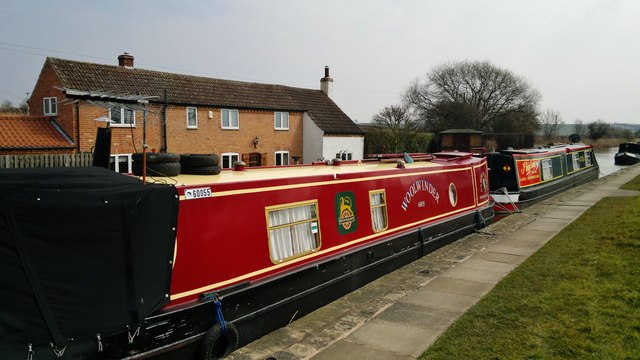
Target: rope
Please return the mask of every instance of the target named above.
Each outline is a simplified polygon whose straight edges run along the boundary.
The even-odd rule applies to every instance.
[[[60,349],[57,348],[53,343],[54,342],[50,342],[50,344],[56,357],[60,358],[63,356],[66,349],[66,346],[65,346]]]
[[[216,311],[216,317],[217,321],[220,325],[222,330],[222,333],[225,334],[227,329],[226,323],[224,319],[221,307],[221,303],[219,299],[215,301]]]
[[[98,333],[96,336],[98,344],[98,352],[103,352],[103,345],[101,341],[101,335]]]
[[[140,326],[138,326],[136,330],[132,335],[129,329],[128,334],[128,338],[129,344],[132,344],[136,336],[138,336],[140,331]]]

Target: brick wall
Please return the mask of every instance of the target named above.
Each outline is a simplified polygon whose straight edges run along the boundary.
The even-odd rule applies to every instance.
[[[74,106],[69,104],[58,104],[64,97],[61,90],[57,89],[62,86],[60,81],[55,72],[49,63],[45,62],[29,101],[29,114],[35,116],[44,116],[43,99],[47,97],[56,97],[58,102],[57,107],[57,113],[56,120],[63,130],[75,141],[77,135],[74,123]]]
[[[230,152],[245,154],[254,152],[266,155],[266,165],[275,165],[275,151],[289,151],[290,163],[294,163],[293,157],[302,157],[302,112],[289,112],[289,130],[274,130],[274,111],[246,110],[239,110],[239,130],[222,130],[220,109],[216,108],[197,107],[198,128],[192,129],[187,128],[186,106],[169,105],[166,110],[167,128],[167,151],[175,153],[211,153],[220,154]],[[135,128],[112,126],[112,137],[111,154],[122,154],[142,151],[143,112],[139,111],[135,114]],[[83,151],[91,151],[95,143],[97,128],[105,125],[92,120],[108,114],[107,109],[83,105],[78,107],[80,114],[80,132],[81,136],[80,147]],[[147,113],[146,128],[146,141],[149,146],[149,151],[162,151],[162,119],[160,106],[152,105]],[[258,144],[254,147],[254,140],[257,136]]]

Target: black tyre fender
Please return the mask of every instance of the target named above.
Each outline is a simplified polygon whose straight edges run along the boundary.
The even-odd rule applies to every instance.
[[[147,176],[154,177],[164,177],[162,176],[171,177],[175,176],[180,175],[181,167],[179,162],[164,162],[154,163],[150,162],[152,163],[147,163]],[[133,174],[137,176],[142,176],[142,162],[133,162],[132,167]]]
[[[221,169],[220,165],[210,166],[195,166],[197,167],[190,166],[186,166],[182,165],[181,171],[183,174],[204,175],[216,175],[220,173]]]
[[[147,163],[157,163],[176,162],[180,161],[180,155],[173,153],[165,153],[147,152],[146,155],[147,159]],[[143,158],[143,153],[132,153],[132,160],[135,162],[142,162]]]
[[[216,154],[180,154],[180,162],[183,167],[195,167],[214,166],[219,165],[219,156]]]
[[[225,321],[226,329],[225,333],[222,332],[222,326],[216,322],[205,334],[200,343],[198,360],[212,360],[224,358],[237,348],[239,339],[237,328],[231,323]]]

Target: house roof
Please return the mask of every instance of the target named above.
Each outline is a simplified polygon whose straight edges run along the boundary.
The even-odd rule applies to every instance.
[[[68,140],[49,117],[39,116],[32,116],[12,114],[0,114],[0,150],[27,150],[50,149],[68,149],[73,148],[73,143]]]
[[[167,103],[183,105],[208,106],[223,108],[293,111],[306,111],[319,128],[326,133],[339,134],[363,134],[362,130],[326,95],[320,90],[299,88],[281,85],[246,82],[228,80],[155,71],[137,68],[82,62],[53,58],[47,58],[47,62],[51,65],[61,81],[64,88],[83,91],[95,91],[106,92],[120,95],[125,94],[151,96],[150,102],[161,103],[165,102],[165,90]]]
[[[443,131],[438,134],[484,134],[482,133],[484,132],[471,129],[448,129],[450,130]]]

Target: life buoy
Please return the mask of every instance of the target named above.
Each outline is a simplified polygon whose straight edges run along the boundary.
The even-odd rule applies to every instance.
[[[223,333],[221,324],[216,323],[210,328],[204,336],[200,344],[200,354],[199,359],[204,360],[213,360],[223,358],[225,357],[237,348],[238,344],[238,332],[236,327],[231,323],[225,321],[226,331]]]

